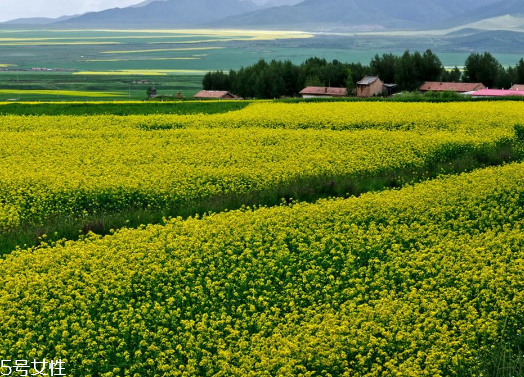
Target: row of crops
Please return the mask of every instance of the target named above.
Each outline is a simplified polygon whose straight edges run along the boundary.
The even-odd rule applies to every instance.
[[[9,360],[64,360],[68,375],[90,377],[159,376],[333,376],[369,377],[390,376],[516,376],[524,370],[524,255],[524,181],[522,104],[510,102],[433,104],[411,103],[321,103],[303,104],[257,103],[228,113],[178,115],[0,116],[0,252],[0,355]],[[35,238],[41,245],[29,249]]]
[[[0,119],[0,251],[7,252],[19,245],[30,245],[43,236],[56,239],[77,236],[80,231],[108,232],[114,227],[160,221],[165,216],[187,215],[238,208],[243,205],[278,204],[282,198],[308,200],[329,196],[349,196],[386,187],[396,187],[411,181],[516,159],[522,155],[519,137],[520,103],[496,103],[488,105],[481,118],[476,107],[466,103],[448,105],[383,103],[379,104],[330,103],[326,104],[278,104],[264,103],[250,106],[244,110],[209,116],[200,114],[184,117],[196,123],[182,128],[169,129],[179,124],[181,116],[164,115],[150,116],[4,116]],[[508,114],[504,122],[495,123],[504,110]],[[291,119],[302,121],[302,130]],[[204,118],[208,127],[196,124]],[[239,121],[235,126],[229,118]]]
[[[487,126],[500,127],[522,124],[522,103],[499,101],[500,102],[413,103],[375,102],[305,103],[275,103],[260,101],[246,106],[242,103],[237,108],[231,107],[239,103],[210,102],[208,110],[204,107],[206,103],[159,104],[159,112],[167,112],[166,106],[176,115],[168,113],[140,115],[126,113],[116,116],[113,112],[119,113],[112,106],[99,104],[80,106],[80,116],[70,115],[25,115],[5,114],[0,117],[0,129],[16,131],[33,130],[103,130],[108,131],[126,128],[138,128],[147,130],[187,128],[254,128],[351,130],[368,128],[391,130],[468,130],[468,132],[483,132]],[[110,114],[84,115],[84,106],[106,106]],[[69,104],[61,105],[55,104],[52,111],[57,113],[66,112],[61,107],[75,112],[75,107]],[[154,112],[150,104],[144,104],[150,112]],[[213,115],[204,113],[215,109]]]
[[[504,370],[518,371],[519,361],[511,358],[523,348],[524,260],[524,164],[514,164],[499,168],[489,168],[465,175],[442,178],[399,190],[386,191],[343,200],[323,200],[317,203],[229,212],[200,218],[174,219],[165,224],[118,231],[113,235],[34,250],[14,252],[1,262],[0,297],[0,353],[18,358],[66,359],[70,376],[490,376]]]

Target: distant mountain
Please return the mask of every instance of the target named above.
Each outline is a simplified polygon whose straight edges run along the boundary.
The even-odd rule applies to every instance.
[[[500,1],[490,3],[472,10],[470,12],[464,13],[444,22],[444,27],[455,27],[480,22],[491,19],[507,16],[514,18],[524,18],[524,0],[498,0]]]
[[[269,7],[274,7],[288,5],[295,5],[303,1],[304,0],[269,0],[260,4],[256,2],[257,4],[265,6],[266,8]]]
[[[56,19],[38,18],[14,20],[4,24],[13,25],[56,25],[60,27],[126,27],[130,28],[199,27],[270,29],[334,30],[366,31],[396,29],[421,29],[455,27],[503,15],[524,13],[524,0],[398,0],[393,3],[389,0],[200,0],[145,0],[137,4],[126,8],[117,8],[75,16]]]
[[[426,27],[463,14],[479,7],[492,4],[499,0],[407,0],[395,1],[393,5],[390,0],[306,0],[293,6],[284,6],[261,10],[231,17],[215,24],[234,27],[283,28],[347,28],[360,29],[421,28]]]
[[[152,3],[156,1],[168,1],[166,0],[147,0],[145,1],[144,1],[135,5],[133,5],[130,7],[136,8],[145,6]]]
[[[78,16],[79,15],[73,16],[65,16],[57,18],[47,18],[43,17],[27,18],[21,18],[8,21],[0,23],[2,25],[49,25],[61,21],[65,21]]]
[[[238,15],[259,9],[259,7],[249,0],[179,0],[149,1],[134,6],[125,8],[116,8],[98,12],[91,12],[59,23],[63,25],[96,27],[101,26],[112,26],[169,27],[189,27],[202,25],[232,16]]]
[[[493,51],[513,53],[519,48],[515,46],[520,46],[520,50],[524,44],[524,33],[522,32],[501,30],[468,32],[467,30],[462,30],[449,37],[448,41],[456,50],[471,51]]]

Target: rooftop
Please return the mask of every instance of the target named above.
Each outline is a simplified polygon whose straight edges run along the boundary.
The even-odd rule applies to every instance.
[[[193,97],[198,98],[216,98],[218,99],[230,96],[231,97],[235,97],[234,95],[227,91],[217,91],[203,90],[198,93]]]
[[[379,80],[379,77],[375,76],[367,76],[358,82],[357,81],[357,85],[370,85],[374,83],[375,81]]]
[[[347,89],[345,88],[327,87],[318,87],[310,86],[303,89],[300,93],[300,94],[305,95],[320,95],[341,96],[347,96]]]
[[[468,83],[446,82],[426,82],[420,87],[420,91],[451,91],[464,93],[482,89],[486,87],[481,83]]]
[[[480,90],[466,93],[467,94],[476,97],[493,97],[514,96],[524,96],[524,91],[514,90],[489,89],[484,89]]]

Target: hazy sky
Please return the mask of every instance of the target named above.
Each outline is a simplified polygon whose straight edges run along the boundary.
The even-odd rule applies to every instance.
[[[140,2],[140,0],[0,0],[0,21],[4,21],[24,17],[55,17],[65,15],[77,14],[116,7],[123,7],[135,4]]]
[[[18,18],[37,17],[57,17],[65,15],[69,15],[80,14],[91,11],[97,11],[117,7],[124,7],[142,2],[141,0],[0,0],[0,22]],[[262,4],[270,1],[271,3],[280,5],[281,4],[295,3],[300,0],[251,0],[258,4]]]

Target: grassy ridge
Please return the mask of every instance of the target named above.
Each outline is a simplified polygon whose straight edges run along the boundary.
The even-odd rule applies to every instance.
[[[0,281],[1,353],[16,356],[67,360],[68,374],[111,376],[146,375],[192,376],[215,375],[246,376],[274,375],[287,376],[307,375],[358,376],[400,375],[405,376],[512,376],[519,370],[515,356],[524,348],[521,335],[524,269],[522,256],[524,219],[524,165],[511,165],[376,194],[367,194],[357,198],[250,211],[239,211],[186,220],[174,219],[165,225],[122,230],[107,238],[94,237],[60,246],[15,252],[0,262],[3,273]],[[501,365],[501,354],[509,356]]]
[[[35,116],[40,115],[50,116],[65,115],[75,116],[90,115],[100,115],[104,114],[121,116],[128,115],[171,114],[213,114],[244,109],[250,102],[228,101],[212,101],[208,102],[196,101],[185,101],[183,102],[107,102],[83,103],[22,103],[0,104],[0,115],[31,115]]]
[[[500,102],[520,102],[523,98],[508,98],[504,97],[486,100],[466,98],[462,96],[449,98],[432,97],[410,94],[405,96],[390,98],[379,98],[361,99],[357,98],[309,99],[286,99],[271,101],[253,101],[249,100],[235,101],[195,101],[191,99],[178,100],[176,97],[172,98],[168,97],[150,101],[105,101],[101,100],[88,102],[67,102],[66,97],[62,101],[44,102],[0,103],[0,115],[43,115],[47,116],[70,115],[136,115],[169,114],[187,115],[192,114],[214,114],[240,110],[255,103],[297,104],[346,103],[354,103],[358,106],[366,102],[397,103],[419,103],[450,104],[460,102],[476,103],[477,108],[479,102],[488,107],[493,103]],[[133,98],[142,99],[145,95],[145,88],[138,97],[133,94]],[[56,98],[57,91],[51,91]]]

